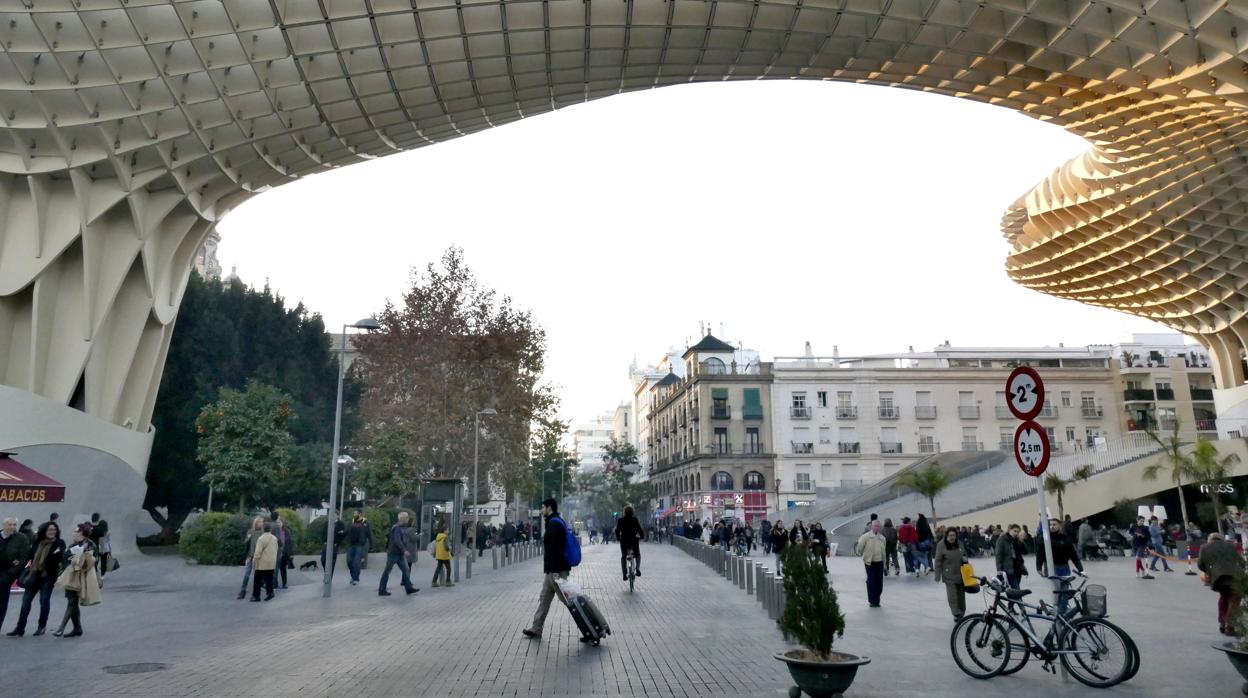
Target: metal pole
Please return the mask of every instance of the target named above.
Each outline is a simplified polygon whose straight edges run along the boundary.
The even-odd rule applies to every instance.
[[[1046,557],[1046,574],[1051,577],[1055,575],[1055,564],[1051,541],[1051,533],[1049,529],[1046,501],[1043,483],[1040,477],[1035,478],[1040,515],[1040,523],[1042,527],[1044,545]],[[1058,582],[1053,580],[1053,590],[1054,603],[1058,603]]]
[[[214,490],[212,482],[210,483],[208,493],[207,507],[206,511],[211,512],[212,510],[212,503]]]
[[[754,562],[748,559],[745,563],[745,577],[744,581],[746,590],[748,595],[753,595],[755,587],[754,584]]]
[[[336,553],[334,546],[335,510],[334,496],[337,484],[338,468],[337,463],[339,455],[343,393],[343,383],[345,370],[346,332],[348,325],[344,324],[342,329],[337,386],[337,394],[334,429],[333,445],[331,457],[331,479],[329,485],[329,499],[327,510],[326,543],[325,542],[326,561],[323,579],[323,597],[328,598],[332,595],[331,585]]]
[[[478,519],[477,498],[479,494],[478,469],[479,427],[479,422],[480,410],[474,414],[474,459],[473,490],[472,494],[473,510],[473,548],[479,547],[479,542],[476,540]],[[469,564],[469,577],[471,568]]]
[[[345,490],[347,479],[347,473],[345,467],[342,476],[341,486],[338,507],[338,512],[337,514],[340,521],[343,517],[343,509],[345,498]]]

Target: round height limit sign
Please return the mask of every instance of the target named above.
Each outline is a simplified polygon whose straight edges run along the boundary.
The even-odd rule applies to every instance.
[[[1045,395],[1043,383],[1038,373],[1032,368],[1025,366],[1019,366],[1012,371],[1007,380],[1006,389],[1007,405],[1012,414],[1017,418],[1024,421],[1031,420],[1038,416],[1043,407]]]
[[[1045,428],[1033,421],[1025,421],[1017,428],[1014,438],[1014,453],[1017,463],[1024,474],[1033,477],[1039,477],[1047,469],[1051,455],[1051,447]]]

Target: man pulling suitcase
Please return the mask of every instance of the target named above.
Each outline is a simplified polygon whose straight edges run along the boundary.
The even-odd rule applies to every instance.
[[[544,576],[540,594],[539,606],[533,618],[531,626],[523,631],[524,637],[541,639],[545,621],[551,604],[558,592],[557,579],[567,579],[571,566],[565,555],[568,532],[566,524],[558,515],[558,503],[554,498],[548,498],[543,503],[542,513],[546,520],[543,536],[543,568]]]

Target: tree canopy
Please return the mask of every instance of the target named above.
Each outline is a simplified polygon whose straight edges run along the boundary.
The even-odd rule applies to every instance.
[[[248,496],[263,496],[280,477],[285,477],[290,465],[294,440],[288,428],[291,421],[290,396],[277,389],[252,379],[242,391],[222,387],[218,401],[205,407],[196,422],[198,436],[197,457],[205,466],[204,481],[239,499],[239,514],[245,514]]]

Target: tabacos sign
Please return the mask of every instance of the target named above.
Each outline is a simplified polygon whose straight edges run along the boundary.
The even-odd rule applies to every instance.
[[[0,484],[0,502],[27,502],[38,503],[48,501],[48,492],[46,488],[40,487],[5,487]]]
[[[13,454],[0,451],[0,503],[27,503],[60,502],[64,501],[65,488],[63,484],[35,471],[12,458]]]

